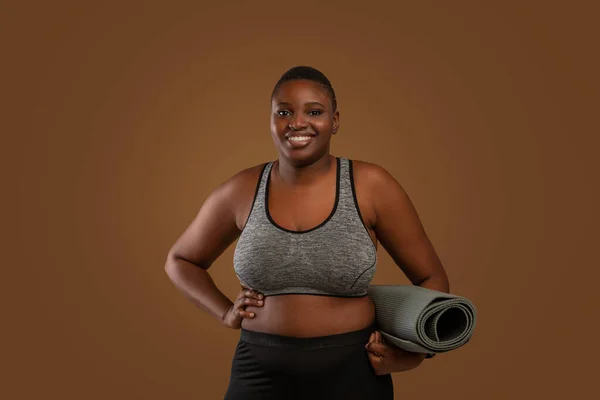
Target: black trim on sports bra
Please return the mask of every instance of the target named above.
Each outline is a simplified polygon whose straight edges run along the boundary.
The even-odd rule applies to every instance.
[[[340,194],[341,165],[341,161],[339,157],[336,157],[337,166],[336,167],[336,189],[335,200],[333,208],[331,212],[327,218],[322,222],[318,225],[312,228],[306,230],[298,231],[290,230],[279,225],[273,220],[269,211],[268,200],[269,189],[271,172],[267,173],[265,192],[264,198],[265,208],[266,215],[271,224],[277,228],[283,231],[296,234],[302,234],[310,232],[315,230],[325,225],[335,214],[338,206]]]
[[[261,171],[257,182],[253,199],[250,210],[243,227],[240,232],[243,232],[252,214],[254,207],[258,194],[260,187],[261,181],[264,174],[264,172],[268,165],[268,163],[269,162],[265,163],[261,169]]]
[[[377,246],[373,241],[370,234],[365,222],[363,218],[359,207],[354,180],[353,160],[349,160],[349,170],[351,189],[355,207],[358,214],[359,218],[369,237],[371,242],[377,251]]]

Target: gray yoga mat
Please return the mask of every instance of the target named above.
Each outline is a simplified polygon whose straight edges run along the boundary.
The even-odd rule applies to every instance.
[[[476,309],[473,303],[467,298],[413,285],[371,285],[368,289],[368,294],[376,307],[376,317],[379,328],[385,338],[393,344],[407,351],[423,353],[441,353],[453,350],[467,343],[473,334],[476,323]]]

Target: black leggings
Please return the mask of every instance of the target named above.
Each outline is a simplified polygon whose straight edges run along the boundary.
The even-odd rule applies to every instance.
[[[393,400],[393,386],[391,374],[376,376],[369,360],[365,347],[370,335],[377,328],[374,324],[368,328],[341,334],[307,338],[300,338],[250,331],[242,329],[233,359],[229,385],[224,400],[267,400],[271,399],[284,400],[306,399],[315,400],[321,399],[333,400],[337,399],[352,400]]]

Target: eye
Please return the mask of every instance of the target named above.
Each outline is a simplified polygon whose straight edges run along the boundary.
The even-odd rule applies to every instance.
[[[309,115],[316,116],[323,114],[321,110],[311,110],[310,112],[309,110]]]
[[[291,113],[287,110],[278,110],[277,113],[277,115],[282,116],[290,115]]]

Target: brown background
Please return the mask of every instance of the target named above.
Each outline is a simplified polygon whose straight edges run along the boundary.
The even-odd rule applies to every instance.
[[[163,270],[166,252],[191,221],[210,191],[239,170],[277,157],[269,132],[269,94],[278,77],[293,65],[310,65],[322,70],[335,85],[341,113],[341,130],[332,143],[332,154],[374,162],[387,168],[407,190],[450,277],[451,292],[472,298],[480,313],[474,338],[463,348],[424,362],[419,368],[394,376],[397,399],[533,399],[592,398],[597,387],[598,225],[598,49],[597,12],[584,3],[515,2],[365,2],[245,2],[235,3],[59,2],[16,2],[2,5],[2,112],[3,252],[2,397],[9,399],[220,399],[227,385],[230,364],[239,331],[228,330],[187,302],[175,289]],[[221,289],[232,298],[239,288],[232,266],[233,245],[209,270]],[[408,283],[382,248],[375,283]]]

